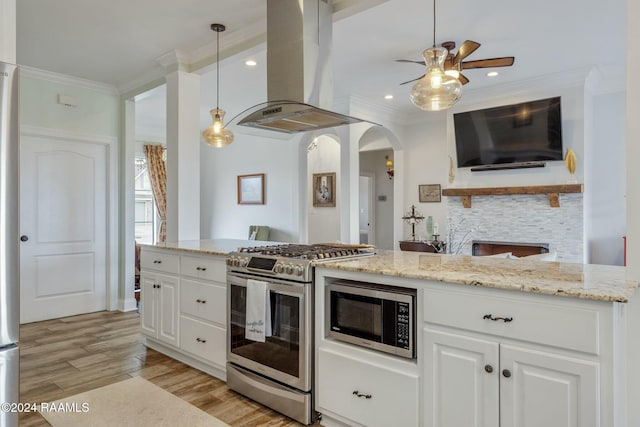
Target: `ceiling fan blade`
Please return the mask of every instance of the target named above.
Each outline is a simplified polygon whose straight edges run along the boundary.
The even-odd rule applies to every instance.
[[[465,75],[459,74],[458,79],[460,81],[462,85],[467,85],[465,84],[469,83],[469,79],[464,76]]]
[[[483,68],[500,67],[512,66],[515,60],[515,57],[504,57],[500,58],[492,58],[480,60],[461,62],[461,69]]]
[[[419,64],[425,66],[426,66],[425,62],[423,61],[418,61],[402,59],[397,59],[396,62],[401,62],[412,63]]]
[[[481,46],[481,44],[470,40],[465,40],[462,44],[458,50],[453,60],[454,64],[457,64],[465,58],[471,54]]]
[[[419,80],[425,76],[426,75],[423,75],[419,77],[408,81],[406,81],[402,83],[399,84],[402,85],[413,82]]]

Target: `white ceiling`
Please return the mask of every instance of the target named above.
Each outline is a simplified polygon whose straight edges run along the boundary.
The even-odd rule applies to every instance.
[[[221,35],[221,45],[226,57],[221,63],[221,107],[227,110],[229,118],[249,106],[266,100],[265,43],[238,52],[237,44],[264,33],[266,26],[266,2],[262,0],[126,0],[19,0],[17,4],[18,56],[19,64],[114,85],[122,90],[162,72],[157,59],[168,52],[178,49],[191,56],[193,63],[215,54],[215,34],[208,28],[212,22],[221,22],[229,29]],[[626,47],[626,0],[539,0],[535,1],[493,0],[448,0],[437,3],[437,43],[452,39],[459,45],[467,38],[483,44],[468,60],[505,56],[516,56],[514,67],[499,69],[500,75],[494,78],[486,77],[486,70],[466,70],[465,75],[472,81],[463,88],[467,91],[562,72],[574,72],[598,65],[608,68],[624,69]],[[413,115],[417,110],[408,101],[409,85],[399,87],[399,83],[421,75],[423,71],[420,65],[396,63],[394,58],[421,59],[421,52],[432,44],[432,0],[369,0],[371,8],[336,21],[333,29],[334,97],[356,95],[382,103],[384,94],[396,95],[388,106]],[[215,70],[202,74],[203,118],[215,102]],[[151,115],[165,112],[161,91],[140,101],[140,110],[148,108]],[[251,56],[259,62],[257,67],[250,69],[243,62]],[[356,4],[361,0],[339,0],[344,5]]]

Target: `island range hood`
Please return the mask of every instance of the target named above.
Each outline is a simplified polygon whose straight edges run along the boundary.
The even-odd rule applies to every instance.
[[[330,111],[333,102],[332,91],[332,68],[330,51],[332,42],[332,6],[327,0],[267,0],[267,89],[269,101],[260,104],[260,108],[240,120],[239,125],[291,134],[335,127],[365,121],[360,119]]]

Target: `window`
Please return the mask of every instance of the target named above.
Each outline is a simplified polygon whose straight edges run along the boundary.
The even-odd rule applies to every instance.
[[[156,230],[158,222],[155,204],[153,197],[147,166],[146,158],[143,156],[135,156],[135,239],[137,243],[154,244],[157,236]]]

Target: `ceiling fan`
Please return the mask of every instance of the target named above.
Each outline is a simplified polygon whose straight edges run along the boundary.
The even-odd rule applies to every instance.
[[[469,83],[469,79],[460,73],[462,70],[479,68],[487,68],[512,66],[515,60],[513,56],[507,57],[493,58],[469,61],[462,61],[467,57],[477,50],[482,44],[469,40],[464,41],[455,54],[452,52],[456,45],[454,41],[448,41],[441,44],[443,48],[447,49],[448,53],[444,63],[444,69],[445,73],[458,78],[462,85]],[[425,61],[419,61],[403,59],[399,59],[395,62],[400,62],[415,63],[424,66],[426,65]],[[424,77],[424,74],[416,78],[402,83],[402,85],[416,81]]]

